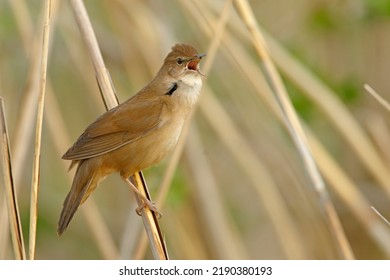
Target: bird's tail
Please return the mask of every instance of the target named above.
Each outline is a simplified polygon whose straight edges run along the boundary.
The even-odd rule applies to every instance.
[[[98,183],[98,179],[95,173],[96,169],[92,167],[91,160],[81,160],[78,165],[76,173],[74,177],[71,189],[66,198],[63,204],[63,207],[58,224],[57,232],[60,236],[65,231],[79,206],[88,198],[90,194],[96,187]]]

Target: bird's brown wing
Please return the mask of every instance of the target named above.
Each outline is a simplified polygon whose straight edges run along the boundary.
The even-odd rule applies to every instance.
[[[108,111],[98,118],[95,122],[88,126],[82,135],[78,139],[74,145],[63,155],[62,159],[75,160],[81,160],[101,155],[119,148],[142,137],[160,125],[160,116],[163,109],[163,104],[158,102],[147,102],[134,100],[130,100],[109,111]]]

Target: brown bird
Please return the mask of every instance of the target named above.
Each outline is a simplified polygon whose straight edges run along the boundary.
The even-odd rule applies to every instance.
[[[89,125],[74,144],[61,158],[72,161],[69,170],[77,164],[77,168],[71,188],[64,202],[58,226],[58,234],[61,235],[65,231],[75,212],[102,180],[108,175],[115,172],[119,172],[121,177],[125,180],[135,173],[158,163],[172,151],[177,143],[185,120],[195,105],[202,85],[201,74],[199,70],[199,62],[204,55],[199,54],[194,47],[184,44],[176,44],[165,59],[162,66],[153,80],[135,95],[116,107],[106,112]]]

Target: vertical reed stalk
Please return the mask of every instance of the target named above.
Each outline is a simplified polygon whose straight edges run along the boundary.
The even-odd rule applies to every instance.
[[[36,233],[38,213],[38,195],[40,180],[39,181],[40,171],[41,140],[42,136],[42,127],[46,87],[47,69],[50,28],[50,20],[51,0],[47,0],[46,3],[45,16],[45,20],[43,28],[43,33],[41,57],[40,79],[39,83],[40,87],[40,91],[38,99],[38,105],[36,123],[35,139],[34,152],[33,165],[32,180],[30,202],[30,217],[29,240],[29,259],[32,260],[35,258],[36,242]]]
[[[11,156],[8,133],[5,114],[4,107],[4,102],[2,97],[0,97],[0,129],[1,137],[0,141],[1,155],[1,165],[3,169],[4,184],[6,200],[7,204],[9,221],[13,247],[16,260],[22,260],[26,259],[22,228],[19,212],[16,191],[14,187],[12,172]]]

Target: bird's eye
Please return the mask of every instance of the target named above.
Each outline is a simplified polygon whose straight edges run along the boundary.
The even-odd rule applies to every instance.
[[[176,61],[178,65],[180,65],[184,62],[183,58],[177,58]]]

